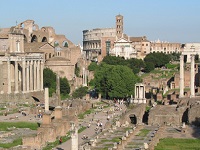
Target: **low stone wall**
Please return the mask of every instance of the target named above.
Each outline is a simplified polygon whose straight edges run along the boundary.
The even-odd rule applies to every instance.
[[[157,144],[158,144],[160,139],[163,138],[163,133],[165,130],[165,126],[161,126],[163,127],[160,127],[158,131],[157,131],[155,135],[152,139],[152,140],[148,146],[149,146],[149,150],[154,150],[155,146],[157,146]]]

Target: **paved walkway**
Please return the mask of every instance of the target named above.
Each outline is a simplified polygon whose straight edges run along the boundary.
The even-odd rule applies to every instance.
[[[99,120],[103,123],[103,129],[107,121],[107,115],[106,111],[110,110],[109,106],[108,108],[106,108],[99,112],[95,114],[91,114],[85,117],[84,122],[80,124],[84,126],[86,126],[88,125],[89,121],[91,121],[93,117],[94,119],[94,121],[92,121],[90,128],[85,129],[84,131],[78,134],[78,144],[81,145],[88,140],[82,140],[83,135],[85,135],[89,138],[88,139],[94,138],[94,136],[98,134],[95,133],[95,128],[97,127],[96,125],[96,121]],[[53,149],[56,150],[71,150],[71,139],[63,143],[55,148]],[[125,107],[124,105],[120,105],[120,106],[122,109],[122,111],[115,111],[115,115],[119,115],[120,114],[124,111]],[[109,115],[112,116],[112,115],[113,114]]]

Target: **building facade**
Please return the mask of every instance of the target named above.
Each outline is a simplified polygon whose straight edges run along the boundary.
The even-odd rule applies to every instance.
[[[181,52],[181,44],[179,43],[175,43],[165,42],[158,40],[156,41],[151,42],[150,51],[150,52],[154,53],[152,52],[160,52],[168,54],[174,53],[178,53]]]
[[[114,48],[110,50],[109,55],[119,57],[123,57],[125,59],[136,58],[137,56],[137,52],[132,46],[132,42],[122,37],[123,38],[121,38],[114,42]]]
[[[76,64],[78,60],[81,56],[81,51],[79,46],[75,45],[70,41],[63,35],[58,35],[52,27],[43,27],[39,30],[39,25],[35,24],[33,20],[27,20],[19,24],[10,28],[2,28],[0,31],[0,66],[2,67],[0,82],[1,85],[0,90],[0,100],[14,100],[19,99],[23,100],[28,98],[29,100],[33,96],[41,94],[42,96],[43,88],[43,70],[46,66],[51,69],[55,72],[61,77],[65,77],[69,80],[73,80],[75,73],[74,69]]]
[[[85,54],[86,59],[90,60],[99,59],[103,58],[104,57],[109,54],[109,50],[113,48],[114,46],[114,42],[116,39],[116,37],[121,38],[123,33],[123,16],[119,15],[117,15],[116,18],[116,28],[100,28],[89,30],[84,30],[83,33],[83,50]]]

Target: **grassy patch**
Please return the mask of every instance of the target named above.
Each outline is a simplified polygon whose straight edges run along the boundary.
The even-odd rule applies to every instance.
[[[86,110],[85,112],[78,115],[78,119],[84,119],[84,116],[88,114],[90,114],[94,112],[94,109],[88,109],[90,110]]]
[[[142,137],[148,136],[146,135],[148,134],[150,130],[146,129],[144,129],[140,130],[140,132],[136,135]]]
[[[80,133],[84,131],[87,127],[82,126],[78,131],[78,133]]]
[[[159,143],[155,148],[155,150],[199,150],[200,148],[200,139],[178,139],[168,138],[164,138],[166,139],[161,139]]]
[[[15,146],[22,145],[22,138],[14,140],[12,143],[0,143],[0,147],[5,148],[10,148]]]
[[[39,125],[38,123],[24,122],[0,122],[0,131],[8,131],[8,128],[14,127],[19,128],[30,128],[32,130],[38,130],[36,129],[40,126]]]
[[[173,64],[169,63],[165,65],[168,69],[173,69],[178,68],[179,64]]]
[[[115,137],[111,139],[103,139],[102,138],[101,143],[110,142],[117,142],[121,141],[120,138],[121,137]]]
[[[0,111],[3,110],[7,109],[5,108],[0,108]]]

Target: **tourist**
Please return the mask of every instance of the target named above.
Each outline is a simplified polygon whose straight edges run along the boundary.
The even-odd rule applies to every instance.
[[[59,143],[60,144],[62,144],[62,138],[60,136]]]
[[[107,119],[109,122],[110,117],[108,114]]]
[[[87,127],[89,128],[91,124],[89,123]]]

